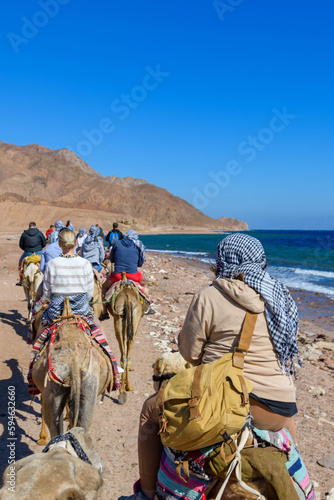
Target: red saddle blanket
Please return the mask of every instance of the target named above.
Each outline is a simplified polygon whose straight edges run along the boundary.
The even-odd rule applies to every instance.
[[[120,375],[118,371],[117,363],[115,358],[106,339],[100,330],[96,326],[90,330],[86,322],[76,315],[73,323],[74,323],[81,328],[86,335],[94,340],[105,352],[109,357],[111,362],[113,374],[113,386],[111,390],[115,390],[120,388]],[[57,328],[64,323],[55,323],[47,328],[37,339],[32,347],[31,356],[27,378],[28,380],[28,393],[33,396],[41,393],[35,385],[32,378],[32,368],[35,361],[37,359],[42,348],[49,339],[53,342]]]

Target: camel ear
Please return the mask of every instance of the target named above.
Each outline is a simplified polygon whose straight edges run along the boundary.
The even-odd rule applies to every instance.
[[[160,376],[163,374],[165,366],[165,360],[161,358],[158,358],[155,363],[155,369],[159,377]]]
[[[64,306],[63,310],[62,317],[66,317],[74,315],[71,309],[69,301],[69,297],[67,295],[64,299]]]
[[[186,362],[185,367],[185,369],[191,368],[193,366],[188,362]]]

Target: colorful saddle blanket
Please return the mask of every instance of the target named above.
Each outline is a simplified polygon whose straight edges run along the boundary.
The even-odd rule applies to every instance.
[[[155,500],[172,500],[184,498],[188,500],[205,500],[205,492],[211,485],[214,479],[206,474],[204,469],[206,458],[218,445],[199,450],[195,452],[177,452],[167,447],[164,447],[159,469],[156,487]],[[271,446],[273,446],[287,455],[287,459],[285,466],[289,474],[286,480],[293,482],[296,493],[296,498],[307,500],[316,500],[314,488],[302,459],[294,444],[292,437],[288,430],[284,428],[277,432],[265,431],[253,428],[253,433]],[[188,454],[189,462],[189,480],[187,483],[178,476],[176,469],[175,461],[181,461]],[[267,456],[268,466],[275,470],[275,456],[269,456],[271,452],[275,454],[278,452],[268,450],[268,458]],[[286,499],[284,488],[283,480],[281,475],[278,482],[282,481],[282,495],[277,497],[281,499]],[[181,475],[185,475],[184,469],[182,464],[181,471]]]
[[[142,304],[144,301],[147,305],[147,310],[148,310],[153,301],[151,297],[149,296],[147,288],[143,287],[136,282],[127,279],[126,283],[129,283],[136,287],[138,291],[141,298]],[[106,301],[109,301],[113,299],[114,295],[118,293],[118,290],[120,290],[120,284],[125,282],[119,281],[114,283],[113,283],[106,293],[105,298]]]
[[[110,359],[113,373],[113,387],[110,389],[113,391],[121,387],[120,379],[120,375],[118,371],[117,363],[108,343],[101,331],[97,327],[89,328],[85,320],[89,321],[88,318],[84,318],[84,322],[80,317],[76,316],[73,322],[82,329],[85,334],[96,342],[103,349]],[[49,339],[54,339],[57,328],[63,324],[58,322],[45,329],[43,333],[38,338],[32,347],[31,356],[27,378],[28,380],[28,393],[33,396],[40,393],[39,389],[35,385],[32,378],[32,370],[34,362],[38,359],[41,350]]]

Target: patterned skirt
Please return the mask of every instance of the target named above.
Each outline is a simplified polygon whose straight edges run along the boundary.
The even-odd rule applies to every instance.
[[[74,294],[69,296],[69,301],[72,312],[82,317],[89,317],[89,319],[94,319],[94,312],[92,311],[88,301],[86,293],[82,293],[78,294]],[[56,318],[62,314],[64,305],[64,300],[67,295],[58,295],[54,294],[51,297],[49,306],[43,314],[43,322],[52,323]]]

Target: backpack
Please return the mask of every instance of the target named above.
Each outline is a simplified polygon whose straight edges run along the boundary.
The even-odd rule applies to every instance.
[[[108,239],[111,245],[112,246],[115,242],[119,240],[119,234],[117,233],[115,233],[111,231]]]
[[[243,376],[244,357],[249,349],[257,317],[256,313],[247,312],[245,317],[239,342],[233,353],[227,353],[221,358],[213,362],[186,369],[172,377],[160,390],[157,396],[157,405],[159,412],[160,437],[163,445],[177,450],[192,451],[225,441],[233,453],[228,457],[225,456],[224,447],[220,446],[222,457],[226,462],[232,460],[236,451],[236,444],[231,435],[239,433],[245,424],[249,409],[249,393],[252,389],[252,383]]]

